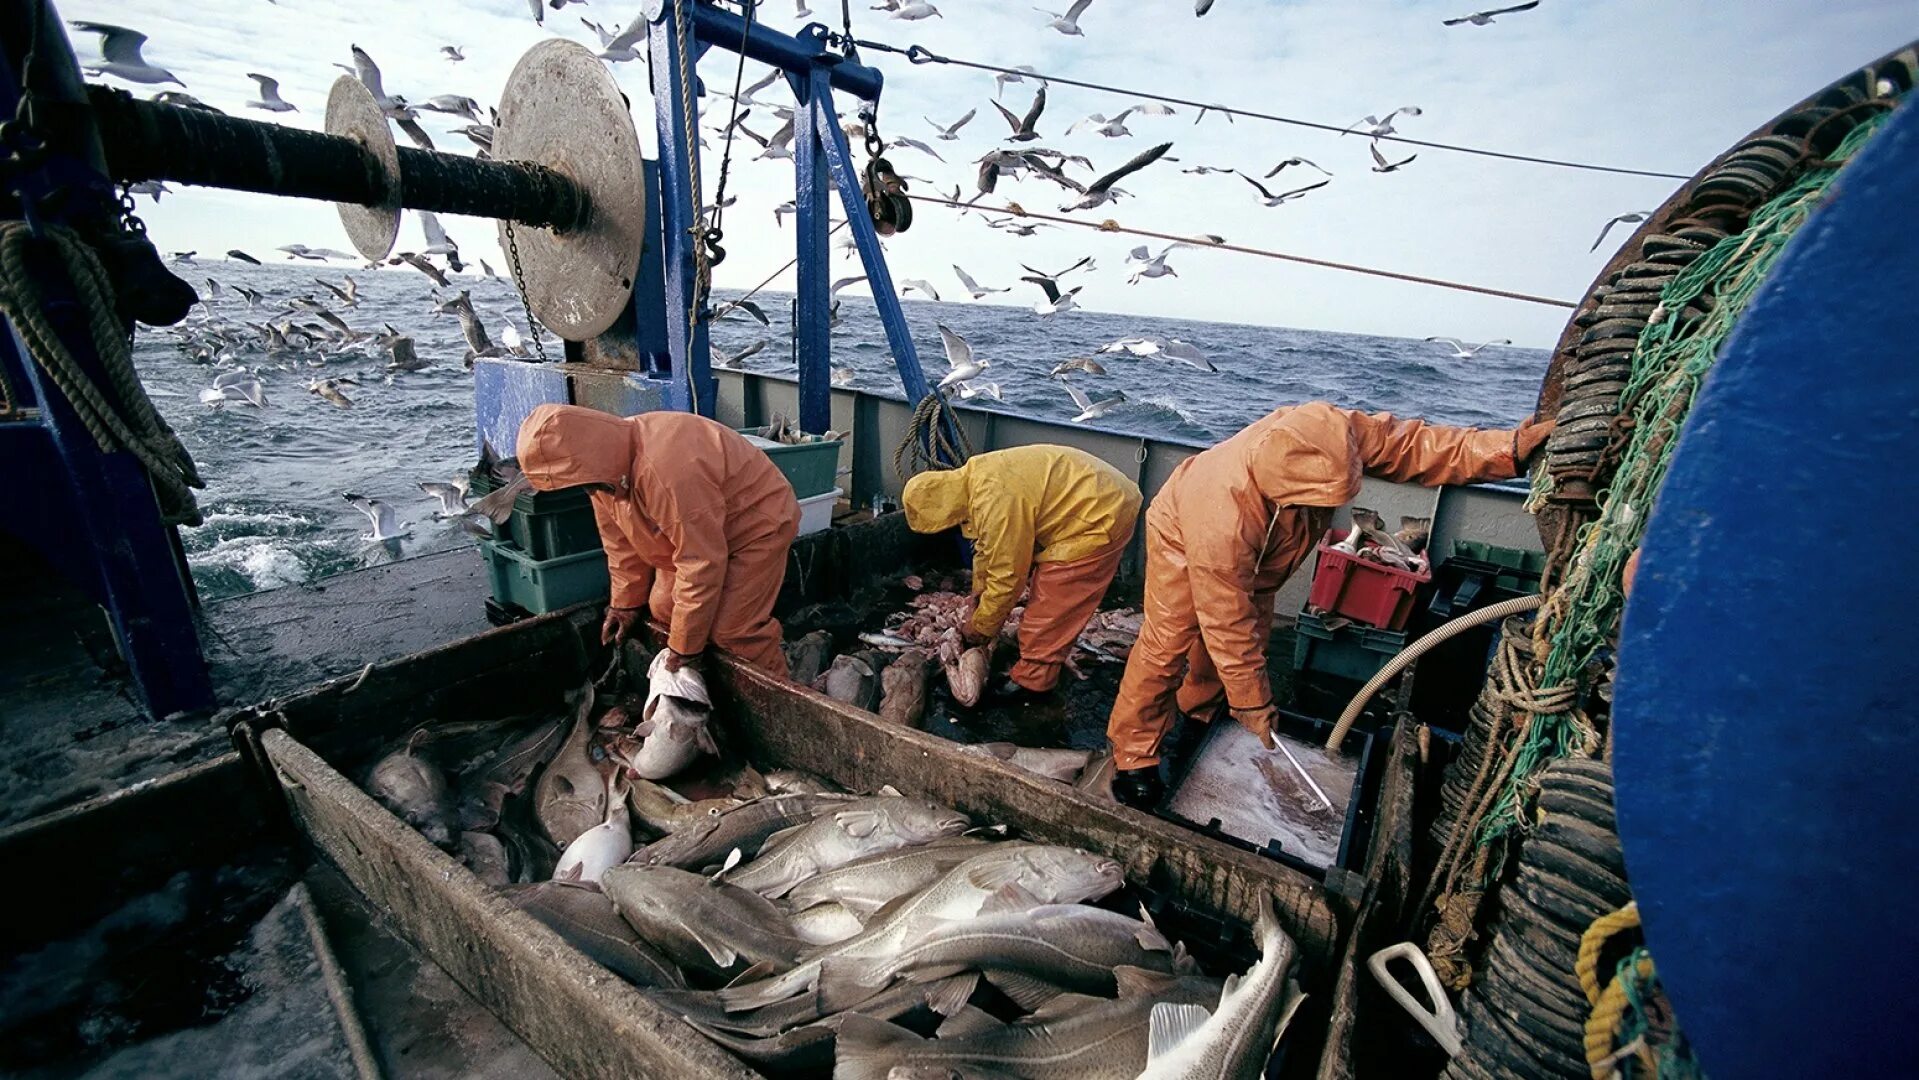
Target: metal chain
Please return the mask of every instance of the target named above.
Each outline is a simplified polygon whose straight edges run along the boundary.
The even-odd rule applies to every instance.
[[[508,245],[509,267],[528,323],[529,335],[539,362],[545,363],[548,359],[543,344],[539,323],[532,312],[523,281],[520,256],[513,222],[510,218],[502,220]]]

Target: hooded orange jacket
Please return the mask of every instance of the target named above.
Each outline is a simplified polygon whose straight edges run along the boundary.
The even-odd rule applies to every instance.
[[[1339,507],[1358,495],[1362,474],[1435,486],[1515,476],[1514,432],[1433,426],[1423,422],[1311,403],[1277,410],[1224,441],[1179,464],[1150,506],[1146,521],[1173,550],[1184,553],[1200,635],[1233,707],[1254,708],[1272,701],[1265,666],[1266,641],[1259,640],[1255,594],[1271,595],[1309,555],[1316,541],[1310,509]]]
[[[656,568],[674,572],[669,648],[684,655],[702,652],[709,641],[731,551],[779,532],[786,522],[798,523],[798,506],[792,487],[768,456],[725,425],[687,412],[660,411],[623,418],[579,406],[542,405],[535,408],[520,429],[516,447],[520,465],[535,490],[550,490],[584,484],[610,485],[590,492],[612,579],[610,607],[635,608],[647,604]]]

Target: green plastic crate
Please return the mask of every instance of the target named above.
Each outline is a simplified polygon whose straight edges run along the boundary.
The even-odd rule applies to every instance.
[[[487,563],[494,600],[503,607],[516,607],[535,614],[547,613],[588,601],[604,602],[610,596],[610,577],[604,551],[596,550],[545,560],[534,559],[515,547],[495,541],[480,541],[480,546]]]
[[[793,486],[796,498],[804,499],[823,494],[833,489],[842,442],[837,440],[795,444],[785,444],[763,438],[760,433],[766,429],[741,429],[740,433],[769,456]]]
[[[1295,646],[1294,665],[1297,672],[1328,676],[1362,683],[1370,679],[1404,648],[1409,634],[1353,624],[1336,630],[1326,628],[1324,618],[1308,612],[1301,612],[1296,625],[1297,637]]]
[[[1506,547],[1483,542],[1462,539],[1453,541],[1452,548],[1453,556],[1506,568],[1513,572],[1499,574],[1493,583],[1497,587],[1514,592],[1537,593],[1546,562],[1544,551]]]
[[[534,559],[546,560],[601,550],[602,543],[588,492],[580,487],[547,492],[527,491],[516,497],[512,514],[504,528],[512,544]],[[497,489],[499,483],[488,472],[476,469],[470,476],[470,495],[476,499]]]

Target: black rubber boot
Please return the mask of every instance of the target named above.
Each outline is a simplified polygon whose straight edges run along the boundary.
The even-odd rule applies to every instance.
[[[1009,705],[1026,704],[1049,700],[1054,696],[1054,691],[1036,691],[1021,685],[1009,677],[1003,678],[992,684],[988,691],[988,697],[993,703]]]
[[[1122,804],[1149,812],[1155,809],[1165,796],[1165,788],[1159,774],[1158,765],[1116,771],[1112,784],[1114,795]]]

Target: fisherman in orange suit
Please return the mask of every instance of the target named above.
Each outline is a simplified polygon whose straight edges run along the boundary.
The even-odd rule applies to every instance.
[[[1030,581],[1030,596],[1018,628],[1019,659],[995,693],[1002,698],[1032,697],[1052,691],[1079,635],[1105,595],[1135,530],[1142,497],[1136,485],[1108,463],[1082,451],[1061,446],[1033,445],[975,455],[957,469],[922,473],[909,480],[901,495],[908,526],[917,532],[934,533],[958,526],[974,545],[973,587],[977,608],[963,635],[968,646],[992,642]]]
[[[1277,712],[1265,666],[1275,594],[1324,534],[1332,511],[1358,494],[1362,474],[1433,486],[1510,478],[1549,435],[1552,423],[1529,421],[1514,431],[1449,428],[1313,403],[1279,409],[1177,467],[1147,511],[1144,623],[1125,670],[1107,732],[1115,754],[1115,795],[1130,805],[1150,809],[1164,796],[1158,769],[1161,742],[1173,723],[1175,708],[1202,723],[1214,719],[1222,700],[1233,718],[1274,748],[1271,731]]]
[[[611,592],[601,639],[611,645],[628,635],[645,606],[667,630],[668,669],[697,661],[711,644],[775,675],[788,675],[779,625],[772,614],[800,517],[792,485],[766,455],[728,427],[691,413],[662,411],[622,418],[588,408],[549,404],[536,407],[521,426],[517,442],[518,461],[533,489],[545,491],[587,484],[610,570]]]

